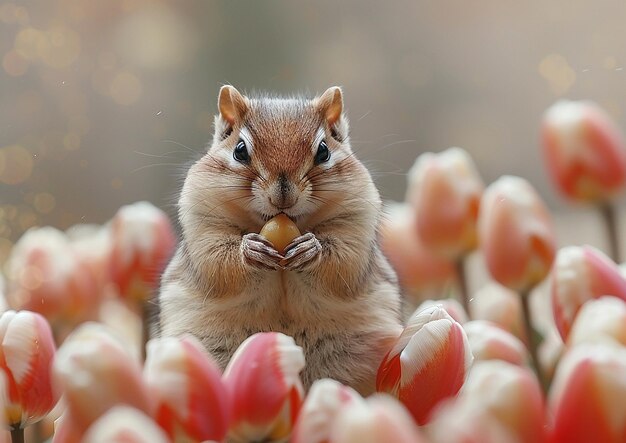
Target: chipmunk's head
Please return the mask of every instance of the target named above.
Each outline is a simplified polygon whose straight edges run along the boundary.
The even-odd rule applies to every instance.
[[[302,227],[309,228],[349,206],[350,200],[368,199],[367,191],[373,185],[367,171],[352,153],[349,142],[347,120],[343,113],[342,90],[338,87],[331,87],[321,96],[310,99],[300,98],[246,97],[231,86],[222,86],[218,100],[219,115],[216,115],[214,140],[207,154],[193,169],[196,186],[211,187],[220,211],[227,211],[238,220],[248,217],[250,226],[258,226],[282,211]],[[375,199],[379,199],[374,187]]]

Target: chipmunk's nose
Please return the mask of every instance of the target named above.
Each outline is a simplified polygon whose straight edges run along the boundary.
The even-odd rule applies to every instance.
[[[295,205],[298,199],[297,189],[284,173],[280,173],[269,194],[270,203],[280,209],[286,209]]]

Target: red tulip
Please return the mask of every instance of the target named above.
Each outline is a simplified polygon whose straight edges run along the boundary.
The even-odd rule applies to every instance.
[[[528,369],[497,360],[476,362],[459,396],[454,400],[448,402],[438,410],[429,428],[433,441],[440,443],[541,443],[546,440],[544,418],[545,408],[540,386],[534,374]]]
[[[170,439],[167,436],[156,424],[153,420],[141,411],[128,406],[116,406],[111,409],[96,421],[88,430],[81,443],[169,443]]]
[[[67,406],[62,422],[62,429],[71,435],[80,436],[92,425],[95,420],[116,405],[128,405],[149,413],[148,393],[142,378],[141,368],[138,362],[130,357],[130,353],[120,341],[116,339],[108,329],[98,323],[85,323],[72,333],[58,350],[54,365],[55,382],[64,395],[64,400]],[[65,442],[60,436],[55,433],[55,442]]]
[[[580,308],[586,301],[606,295],[615,296],[626,301],[626,280],[621,276],[618,266],[614,263],[600,251],[590,246],[577,247],[573,246],[560,249],[552,273],[551,286],[553,310],[555,322],[563,340],[567,340],[571,326]]]
[[[351,388],[331,379],[322,379],[314,382],[311,387],[300,412],[290,442],[295,443],[328,443],[330,435],[338,415],[342,409],[356,403],[364,402],[359,394]]]
[[[47,227],[27,231],[14,246],[8,262],[9,287],[7,293],[8,300],[12,307],[22,310],[29,310],[40,313],[48,319],[55,328],[73,325],[86,320],[95,318],[100,300],[101,291],[93,275],[86,264],[79,260],[65,234],[53,228]]]
[[[616,297],[607,296],[587,301],[580,309],[574,322],[568,338],[568,346],[574,346],[583,343],[594,343],[604,341],[616,343],[626,346],[626,301],[620,299]]]
[[[417,228],[419,236],[426,247],[454,261],[477,246],[476,224],[481,196],[484,186],[482,181],[470,156],[461,148],[454,147],[437,154],[427,153],[420,155],[408,174],[409,178],[407,201],[414,206],[417,212]]]
[[[530,183],[519,177],[503,176],[489,186],[483,196],[478,224],[480,243],[480,248],[484,255],[488,270],[494,279],[503,285],[519,292],[529,291],[548,274],[555,255],[555,236],[550,216],[546,207]]]
[[[434,306],[422,311],[415,313],[391,350],[385,357],[379,368],[376,384],[379,391],[389,393],[400,400],[409,410],[418,423],[422,424],[426,423],[433,408],[442,400],[456,394],[461,387],[473,359],[465,333],[461,325],[448,315],[444,309],[439,306]]]
[[[55,352],[55,346],[49,324],[42,316],[36,313],[25,311],[18,312],[12,311],[6,311],[0,318],[0,368],[5,372],[7,379],[7,397],[3,409],[9,426],[23,428],[44,418],[52,409],[57,402],[58,396],[53,392],[52,383],[51,367]]]
[[[171,254],[175,244],[175,238],[169,218],[159,209],[147,202],[140,202],[120,208],[111,223],[111,233],[113,244],[110,261],[110,277],[123,297],[141,301],[147,298],[151,289],[155,288],[158,282],[159,275]]]
[[[465,310],[461,304],[456,299],[448,298],[443,298],[445,299],[431,300],[431,299],[423,301],[414,312],[419,312],[424,310],[433,306],[440,306],[456,321],[461,324],[463,324],[469,321],[468,316]]]
[[[341,409],[337,414],[328,443],[383,443],[387,442],[402,443],[420,443],[425,441],[409,413],[397,400],[385,395],[376,394],[368,398],[366,402],[354,402]]]
[[[522,307],[520,298],[518,294],[510,289],[492,281],[474,293],[473,301],[470,304],[471,318],[477,320],[482,320],[489,321],[515,336],[521,340],[526,340],[522,316]]]
[[[626,397],[626,348],[605,343],[598,343],[594,345],[582,345],[575,347],[565,355],[557,369],[549,400],[553,432],[552,441],[556,443],[600,442],[605,443],[622,443],[626,441],[626,409],[623,404]]]
[[[298,375],[305,365],[303,351],[292,338],[280,333],[256,333],[243,342],[233,356],[224,373],[223,379],[231,400],[231,424],[228,436],[232,440],[242,441],[281,440],[289,437],[304,398],[304,390]]]
[[[154,416],[159,425],[176,441],[223,441],[228,429],[229,400],[217,365],[208,354],[200,342],[193,336],[186,336],[181,339],[170,337],[155,339],[148,342],[147,355],[144,372],[146,383],[152,395]]]
[[[623,187],[626,180],[626,152],[622,135],[612,120],[602,109],[592,102],[582,101],[578,102],[562,100],[556,103],[546,111],[543,120],[543,143],[545,156],[550,175],[561,193],[570,198],[577,200],[603,200],[620,191]]]
[[[488,360],[497,359],[521,366],[529,364],[529,357],[528,352],[523,342],[511,334],[495,325],[486,321],[478,320],[474,320],[463,325],[468,338],[469,345],[475,360]]]
[[[396,272],[404,294],[408,296],[413,302],[417,302],[429,293],[438,294],[455,279],[455,270],[452,262],[435,254],[422,243],[415,228],[416,219],[415,212],[408,204],[388,203],[385,208],[386,215],[383,220],[380,232],[380,241],[382,250]]]

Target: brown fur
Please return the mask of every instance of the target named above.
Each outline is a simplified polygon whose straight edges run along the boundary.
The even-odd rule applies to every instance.
[[[378,247],[376,237],[381,211],[381,200],[369,174],[350,149],[347,120],[342,113],[341,91],[334,87],[317,99],[246,98],[230,86],[220,94],[220,115],[216,116],[214,140],[206,155],[190,169],[180,197],[179,216],[183,234],[178,250],[163,276],[161,294],[161,328],[164,335],[196,334],[223,368],[242,340],[256,332],[278,331],[292,336],[304,350],[307,364],[302,376],[306,388],[317,378],[331,377],[356,388],[364,394],[372,392],[378,365],[401,329],[399,296],[395,275]],[[311,232],[321,248],[310,260],[296,269],[270,270],[252,264],[242,255],[244,234],[258,233],[265,222],[282,210],[270,204],[286,194],[295,205],[284,210],[296,223],[302,233]],[[232,160],[234,146],[243,137],[251,137],[250,165],[240,164]],[[315,142],[320,133],[332,152],[328,165],[314,165]]]

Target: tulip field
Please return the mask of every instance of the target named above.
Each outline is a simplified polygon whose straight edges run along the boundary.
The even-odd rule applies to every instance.
[[[316,380],[306,392],[298,374],[307,366],[302,349],[293,338],[275,331],[260,332],[243,341],[223,372],[196,336],[160,337],[156,326],[159,277],[177,245],[172,223],[163,211],[144,201],[123,207],[105,225],[77,225],[64,232],[52,227],[30,228],[14,246],[0,278],[0,419],[6,430],[0,433],[0,442],[104,443],[279,442],[310,443],[428,442],[433,443],[626,443],[626,272],[622,269],[613,198],[626,186],[626,146],[619,128],[603,110],[591,102],[558,102],[543,115],[541,144],[548,173],[564,198],[597,208],[610,249],[605,252],[588,245],[568,245],[558,249],[552,215],[533,185],[524,178],[505,175],[486,185],[468,153],[459,147],[420,155],[409,172],[405,202],[388,202],[378,241],[397,274],[406,305],[404,328],[377,368],[376,393],[367,397],[333,379]],[[491,280],[477,290],[469,291],[468,256],[477,252]],[[530,297],[541,298],[550,309],[537,309]]]

